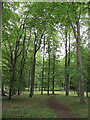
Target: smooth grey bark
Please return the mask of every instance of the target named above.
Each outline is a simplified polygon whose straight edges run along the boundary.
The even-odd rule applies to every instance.
[[[67,29],[65,29],[65,40],[66,38],[65,45],[65,86],[66,96],[70,95],[69,94],[69,85],[70,87],[69,82],[69,72],[66,70],[68,70],[68,66],[70,58],[69,60],[68,57],[68,47],[67,49],[68,36]]]
[[[46,87],[48,87],[47,91],[47,95],[49,95],[49,91],[50,81],[50,42],[48,38],[48,59],[49,57],[48,64],[48,86]]]
[[[76,44],[77,48],[77,60],[78,74],[79,87],[78,85],[79,89],[78,87],[79,90],[80,102],[81,103],[83,103],[85,101],[84,98],[84,83],[83,79],[82,66],[81,54],[80,43],[81,43],[80,36],[80,24],[79,19],[76,24],[77,30]]]
[[[66,84],[66,96],[70,95],[69,94],[70,86],[70,32],[69,35],[69,48],[67,58],[67,70],[68,68],[66,80],[67,81]]]
[[[31,80],[31,67],[30,65],[29,71],[29,75],[28,78],[29,76],[28,83],[28,91],[29,93],[29,89]]]
[[[84,103],[85,102],[84,95],[84,83],[83,79],[82,66],[81,52],[81,45],[80,32],[80,23],[79,19],[80,21],[81,10],[80,8],[79,15],[78,17],[78,14],[76,20],[77,18],[77,20],[75,24],[75,26],[74,26],[72,21],[68,13],[68,18],[72,28],[74,35],[74,36],[76,40],[76,48],[77,50],[76,49],[77,57],[77,65],[78,73],[77,82],[78,92],[80,99],[80,103]],[[72,3],[73,7],[76,7],[74,5],[76,4]],[[77,15],[76,11],[75,12]]]
[[[36,59],[36,52],[34,50],[33,60],[32,65],[31,78],[31,85],[29,97],[32,97],[34,93],[34,87],[35,75],[35,71]]]
[[[68,59],[68,71],[69,69],[68,74],[68,88],[70,91],[70,58],[71,60],[70,53],[70,49],[71,51],[70,46],[70,38],[71,40],[70,36],[70,32],[69,34],[69,46]]]
[[[54,96],[54,86],[55,74],[55,59],[56,57],[54,53],[53,54],[53,72],[52,85],[52,93]]]
[[[44,34],[44,31],[46,30],[44,30],[41,35],[39,41],[39,45],[37,47],[37,40],[38,34],[34,33],[35,34],[34,45],[33,58],[32,64],[31,77],[31,81],[30,92],[29,97],[32,97],[34,93],[34,88],[35,76],[35,72],[36,58],[36,54],[40,48],[42,38]]]
[[[37,47],[36,43],[37,35],[35,34],[34,46],[34,50],[32,64],[31,77],[31,84],[30,88],[31,86],[30,91],[29,97],[32,97],[34,93],[34,87],[35,75],[35,71],[36,59],[36,51],[37,53],[36,49],[36,45]]]
[[[44,38],[44,42],[43,45],[44,43],[43,50],[43,63],[42,68],[42,72],[41,85],[41,95],[43,95],[43,91],[44,83],[44,67],[45,61],[44,60],[45,48],[45,36]]]

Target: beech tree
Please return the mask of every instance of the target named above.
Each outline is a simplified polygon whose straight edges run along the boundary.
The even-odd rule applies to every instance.
[[[55,94],[55,90],[64,90],[64,87],[66,87],[66,96],[70,95],[69,94],[69,90],[77,90],[78,95],[80,98],[80,102],[83,103],[84,101],[84,93],[85,89],[89,87],[89,63],[83,54],[85,51],[88,55],[88,60],[89,62],[89,54],[88,50],[86,46],[88,42],[83,42],[83,40],[89,40],[85,37],[87,33],[82,27],[90,28],[90,23],[86,24],[87,16],[90,17],[89,12],[89,3],[77,3],[73,2],[61,3],[48,2],[42,3],[16,3],[14,2],[10,3],[3,3],[3,14],[4,14],[2,18],[3,22],[2,31],[2,53],[3,51],[2,58],[2,92],[5,96],[5,88],[9,90],[8,96],[10,100],[14,94],[18,94],[19,96],[21,92],[28,89],[30,98],[34,95],[34,90],[41,90],[41,94],[44,94],[44,91],[47,90],[47,95],[49,95],[51,90],[53,95]],[[84,82],[85,84],[87,86],[84,86]],[[89,30],[88,28],[88,34]],[[89,38],[89,33],[88,37]],[[89,42],[88,45],[89,47]]]
[[[81,9],[82,5],[81,7],[81,2],[80,4],[78,14],[76,10],[78,6],[78,5],[74,3],[71,4],[73,8],[71,9],[74,11],[75,19],[75,23],[73,23],[72,19],[71,21],[71,17],[68,13],[68,18],[70,23],[73,30],[73,31],[76,41],[77,56],[77,62],[78,76],[78,93],[80,97],[80,101],[81,103],[84,102],[84,84],[83,80],[82,67],[81,52],[80,45],[81,47],[80,42],[81,42],[80,33],[80,23]]]

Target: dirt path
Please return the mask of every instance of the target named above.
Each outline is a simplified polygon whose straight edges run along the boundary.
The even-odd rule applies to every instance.
[[[66,106],[61,105],[63,104],[61,103],[57,100],[55,96],[53,96],[49,99],[48,103],[50,108],[51,108],[59,115],[61,116],[59,117],[66,118],[79,118],[76,116],[71,114],[70,108],[69,110]]]

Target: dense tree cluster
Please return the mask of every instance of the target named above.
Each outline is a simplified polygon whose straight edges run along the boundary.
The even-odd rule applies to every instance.
[[[23,3],[18,2],[4,3],[3,1],[2,7],[3,5],[2,18],[2,74],[2,95],[5,95],[5,91],[9,91],[8,94],[10,100],[12,95],[16,94],[20,95],[21,91],[22,91],[28,88],[29,93],[30,91],[29,97],[32,97],[34,94],[34,90],[39,89],[43,95],[43,91],[47,91],[48,96],[52,90],[52,94],[55,94],[55,90],[66,90],[66,96],[68,96],[70,90],[77,91],[78,96],[80,96],[80,102],[84,102],[84,91],[86,91],[88,97],[89,85],[90,78],[89,75],[90,71],[89,54],[89,50],[90,22],[89,23],[90,15],[90,8],[89,3],[77,2],[79,3],[69,2],[60,3],[48,2],[37,2],[31,3],[33,2]],[[64,51],[62,57],[62,51]]]

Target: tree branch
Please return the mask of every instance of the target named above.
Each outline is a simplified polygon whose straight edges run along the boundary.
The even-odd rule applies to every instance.
[[[37,47],[36,52],[40,49],[42,37],[43,37],[44,33],[46,30],[45,30],[42,32],[39,42],[40,40],[38,48]]]

